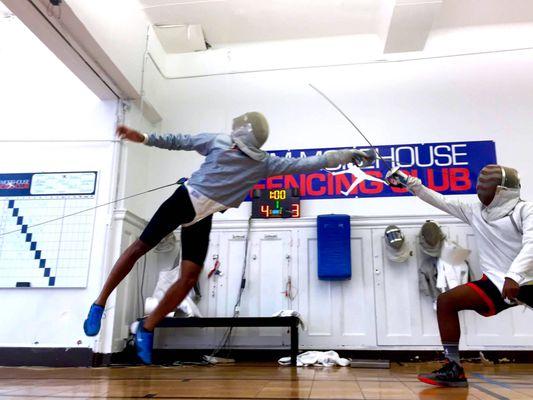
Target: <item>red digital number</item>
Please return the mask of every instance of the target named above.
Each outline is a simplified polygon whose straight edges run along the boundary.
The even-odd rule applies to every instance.
[[[260,211],[265,217],[269,217],[270,215],[270,209],[269,205],[261,205],[260,210]]]
[[[294,218],[299,218],[300,216],[300,205],[298,204],[292,204],[291,211],[293,219]]]

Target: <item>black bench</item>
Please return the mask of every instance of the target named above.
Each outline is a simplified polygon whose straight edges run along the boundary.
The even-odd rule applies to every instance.
[[[287,317],[242,317],[234,318],[230,317],[182,318],[166,318],[157,325],[157,328],[197,327],[290,327],[291,337],[291,365],[296,367],[296,361],[298,353],[298,332],[299,318],[292,316]]]

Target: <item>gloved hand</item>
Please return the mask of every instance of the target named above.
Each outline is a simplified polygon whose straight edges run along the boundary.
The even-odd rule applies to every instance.
[[[344,165],[349,163],[353,163],[360,168],[365,167],[370,165],[374,162],[376,158],[376,154],[373,149],[362,151],[354,149],[343,149],[341,150],[336,150],[330,151],[325,153],[328,168],[334,168],[340,165]]]
[[[362,168],[367,167],[371,165],[376,161],[377,155],[376,151],[372,148],[370,149],[365,150],[361,151],[357,151],[362,154],[356,156],[355,163],[359,168]]]
[[[411,176],[400,170],[399,167],[395,167],[393,168],[387,172],[385,179],[392,187],[406,187],[408,183],[410,177]]]

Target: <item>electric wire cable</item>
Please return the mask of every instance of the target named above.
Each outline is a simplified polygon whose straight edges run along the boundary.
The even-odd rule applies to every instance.
[[[47,224],[80,214],[100,208],[106,206],[125,200],[139,196],[145,194],[159,190],[175,185],[182,184],[178,181],[151,189],[138,193],[105,203],[97,205],[93,207],[82,210],[76,212],[52,219],[41,222],[36,224],[28,225],[28,228],[32,228],[43,225]],[[20,228],[15,230],[0,233],[0,237],[8,236],[9,234],[20,233],[21,229]]]
[[[245,239],[245,251],[244,256],[243,269],[241,277],[241,282],[236,302],[234,306],[233,314],[233,318],[237,318],[240,314],[240,310],[239,310],[243,293],[246,285],[246,272],[248,260],[248,249],[249,239],[251,228],[252,217],[250,216],[248,220],[247,231]],[[210,355],[203,358],[210,364],[215,364],[212,360],[220,351],[226,347],[228,347],[231,339],[232,332],[234,327],[229,327],[224,334],[222,338],[217,346]]]

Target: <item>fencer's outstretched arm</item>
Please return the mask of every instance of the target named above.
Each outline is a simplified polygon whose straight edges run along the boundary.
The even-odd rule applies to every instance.
[[[116,133],[119,138],[139,143],[143,143],[150,146],[171,150],[194,150],[203,155],[207,155],[211,150],[217,134],[211,134],[205,133],[192,136],[187,134],[174,134],[162,135],[152,134],[148,135],[123,125],[119,125],[116,130]]]
[[[506,277],[510,278],[520,285],[528,283],[533,275],[533,204],[527,202],[520,210],[520,215],[522,223],[522,249],[514,260],[509,269]]]
[[[449,199],[445,196],[424,186],[419,178],[408,176],[404,184],[411,193],[427,203],[445,212],[446,213],[456,217],[465,223],[470,224],[471,218],[473,213],[471,204]]]
[[[308,157],[292,158],[287,158],[274,156],[270,156],[267,160],[267,172],[268,176],[288,175],[298,173],[307,173],[316,171],[325,168],[334,168],[338,166],[350,163],[354,163],[361,167],[371,165],[375,160],[375,151],[362,151],[355,149],[342,149],[338,150],[329,151],[322,155],[317,155]]]
[[[202,133],[197,135],[181,134],[169,134],[165,135],[153,134],[149,134],[144,141],[145,145],[171,150],[193,150],[204,156],[208,154],[213,147],[214,140],[219,135],[208,133]]]
[[[266,160],[267,166],[267,175],[269,176],[288,175],[298,173],[307,173],[316,171],[326,167],[327,163],[326,157],[322,155],[298,158],[287,158],[275,156],[271,156]]]

